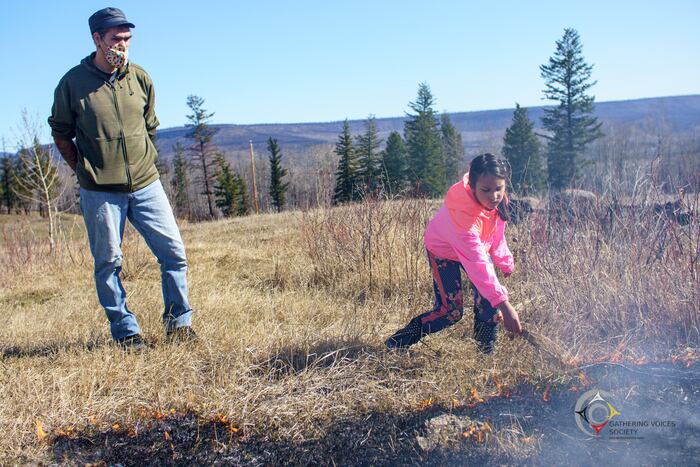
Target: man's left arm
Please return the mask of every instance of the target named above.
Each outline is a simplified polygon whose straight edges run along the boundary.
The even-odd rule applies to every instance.
[[[155,144],[156,130],[159,125],[159,121],[155,113],[155,93],[153,84],[150,78],[146,81],[146,95],[147,101],[144,110],[144,117],[147,131],[152,142]]]

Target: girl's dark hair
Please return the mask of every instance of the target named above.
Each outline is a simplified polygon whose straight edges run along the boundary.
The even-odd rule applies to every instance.
[[[469,185],[475,190],[477,179],[483,175],[491,175],[495,177],[504,179],[508,184],[509,180],[509,167],[507,162],[490,153],[485,153],[474,158],[471,162],[469,172]],[[507,196],[503,200],[499,205],[498,210],[499,216],[502,220],[509,221],[510,219]]]

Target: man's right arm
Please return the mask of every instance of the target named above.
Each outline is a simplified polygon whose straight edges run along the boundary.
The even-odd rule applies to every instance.
[[[78,161],[78,150],[73,140],[76,133],[75,128],[76,124],[71,105],[70,88],[68,80],[64,77],[59,83],[54,93],[54,100],[48,122],[52,130],[52,135],[57,148],[63,158],[72,170],[75,172]]]
[[[54,137],[54,141],[59,151],[63,158],[72,170],[75,172],[76,170],[78,159],[78,153],[77,148],[73,140],[66,139]]]

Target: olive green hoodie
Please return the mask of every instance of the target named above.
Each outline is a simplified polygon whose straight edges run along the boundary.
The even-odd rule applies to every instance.
[[[53,137],[71,141],[74,137],[78,152],[78,160],[76,172],[80,186],[88,190],[132,192],[141,189],[158,179],[158,172],[155,165],[157,154],[153,141],[159,123],[154,111],[155,97],[152,81],[143,68],[131,62],[117,72],[112,79],[95,67],[93,60],[94,52],[65,74],[56,87],[51,115],[48,120]]]

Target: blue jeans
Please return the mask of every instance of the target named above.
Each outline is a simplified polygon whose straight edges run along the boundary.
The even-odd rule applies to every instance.
[[[80,203],[89,239],[90,247],[94,260],[94,276],[99,302],[104,308],[110,324],[111,333],[114,339],[121,339],[141,332],[136,318],[126,305],[126,294],[119,276],[122,266],[122,253],[121,246],[126,218],[142,236],[160,264],[163,297],[164,303],[163,322],[167,330],[191,325],[192,310],[187,299],[187,266],[185,250],[173,213],[160,181],[158,180],[144,188],[132,193],[91,191],[80,188]]]

